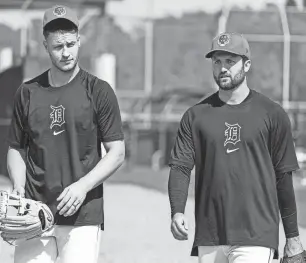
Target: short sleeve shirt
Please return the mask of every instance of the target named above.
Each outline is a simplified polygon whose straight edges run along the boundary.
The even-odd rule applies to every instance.
[[[299,168],[296,156],[289,119],[282,107],[256,91],[251,90],[247,98],[240,105],[229,105],[223,102],[219,98],[218,92],[192,107],[185,113],[181,121],[174,147],[171,153],[170,164],[182,165],[191,168],[195,167],[195,214],[196,226],[195,237],[192,255],[196,255],[196,247],[201,246],[230,245],[245,245],[278,248],[279,222],[279,213],[276,186],[276,176],[281,173],[293,171]]]
[[[48,71],[32,80],[21,85],[15,95],[13,116],[8,139],[10,146],[23,152],[27,168],[26,197],[45,202],[55,214],[56,223],[66,225],[90,225],[103,224],[104,220],[103,203],[103,185],[98,186],[89,192],[83,204],[77,213],[67,218],[59,215],[56,211],[57,204],[56,199],[65,187],[77,181],[94,168],[101,158],[100,142],[109,142],[123,139],[122,125],[119,107],[115,93],[108,83],[95,77],[81,69],[72,81],[61,87],[51,87],[48,81]]]

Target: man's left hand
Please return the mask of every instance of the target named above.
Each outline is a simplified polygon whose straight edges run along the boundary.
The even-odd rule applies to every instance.
[[[295,237],[286,239],[286,243],[284,249],[284,257],[288,257],[289,258],[297,255],[302,253],[304,250],[301,242],[299,236]]]
[[[76,182],[70,185],[71,186],[66,187],[57,199],[59,203],[57,207],[57,211],[58,210],[60,215],[64,215],[66,217],[70,216],[76,213],[77,212],[84,201],[86,197],[87,191],[84,187],[80,182]]]

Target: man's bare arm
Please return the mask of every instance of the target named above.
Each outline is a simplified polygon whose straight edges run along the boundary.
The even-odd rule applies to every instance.
[[[123,164],[125,156],[125,145],[123,140],[121,141],[116,141],[104,143],[105,151],[106,149],[106,154],[99,162],[87,175],[80,179],[80,183],[81,181],[89,192],[91,190],[102,183],[109,177]]]
[[[9,175],[10,178],[13,186],[13,189],[23,195],[24,193],[24,189],[26,181],[26,165],[22,156],[21,151],[23,150],[17,150],[13,148],[10,147],[7,154],[7,167]]]
[[[80,207],[84,201],[88,192],[104,182],[108,178],[121,166],[124,160],[125,154],[125,148],[124,141],[114,141],[103,144],[107,153],[97,164],[90,172],[76,182],[66,187],[57,199],[59,203],[57,207],[60,215],[69,216],[73,215]]]

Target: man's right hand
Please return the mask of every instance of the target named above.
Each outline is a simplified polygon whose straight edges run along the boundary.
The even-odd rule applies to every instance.
[[[184,214],[180,213],[176,213],[173,217],[172,219],[171,226],[171,231],[175,239],[180,240],[187,240],[188,238],[188,225],[187,220]]]
[[[20,186],[14,186],[13,191],[12,189],[12,194],[20,195],[22,197],[26,196],[25,195],[25,191],[24,187]]]

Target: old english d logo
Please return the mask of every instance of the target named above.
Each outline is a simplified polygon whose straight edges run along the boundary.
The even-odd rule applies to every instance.
[[[228,34],[222,34],[218,39],[218,45],[221,46],[225,46],[230,43],[230,35]]]
[[[54,9],[53,14],[58,17],[64,16],[66,13],[66,9],[62,6],[56,6]]]
[[[234,124],[230,124],[225,122],[225,124],[227,128],[225,131],[225,139],[224,146],[225,146],[229,143],[233,144],[234,145],[238,142],[240,141],[240,133],[241,127],[238,123]]]
[[[51,130],[55,125],[60,126],[61,126],[65,123],[64,114],[65,109],[62,105],[58,106],[53,106],[51,105],[52,112],[50,113],[50,117],[52,120],[50,127]]]

